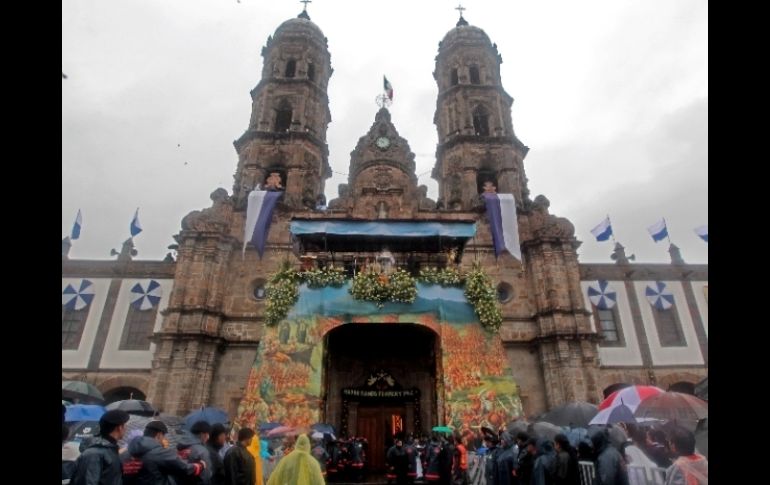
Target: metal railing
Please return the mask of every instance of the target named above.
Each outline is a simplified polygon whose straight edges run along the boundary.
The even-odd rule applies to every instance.
[[[630,485],[664,485],[666,469],[657,467],[647,467],[636,465],[628,465],[627,468]],[[596,473],[594,463],[589,461],[579,461],[580,481],[581,485],[595,485]]]

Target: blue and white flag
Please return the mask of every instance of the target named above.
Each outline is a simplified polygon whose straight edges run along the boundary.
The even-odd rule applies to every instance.
[[[138,211],[139,209],[137,207],[134,217],[131,222],[130,227],[130,231],[131,237],[133,237],[139,234],[142,230],[142,228],[138,218]]]
[[[605,241],[609,239],[613,234],[611,225],[609,217],[608,217],[590,231],[597,241]]]
[[[666,284],[660,281],[656,281],[653,285],[648,285],[645,290],[646,297],[652,306],[661,310],[667,310],[673,306],[674,302],[674,297],[670,290],[667,289]]]
[[[694,229],[694,231],[700,238],[706,242],[708,242],[708,225],[704,225],[698,227]]]
[[[144,286],[140,283],[136,283],[131,290],[131,305],[135,308],[142,311],[151,309],[160,302],[162,295],[162,289],[159,283],[155,280],[149,280]]]
[[[503,249],[507,249],[512,256],[521,261],[522,257],[519,239],[517,215],[514,196],[511,194],[500,194],[485,192],[483,195],[485,199],[486,208],[495,249],[496,257],[502,253]]]
[[[596,285],[593,284],[589,285],[587,292],[591,303],[601,310],[608,310],[613,308],[617,301],[617,293],[607,280],[598,280]]]
[[[261,259],[263,254],[272,217],[273,211],[278,200],[283,193],[282,191],[261,191],[253,190],[248,197],[248,201],[245,228],[243,249],[244,253],[248,242],[251,242],[257,250]]]
[[[69,310],[81,310],[90,305],[93,300],[95,293],[92,282],[86,279],[81,280],[79,285],[73,286],[72,284],[68,284],[62,292],[62,305]]]
[[[657,242],[669,237],[668,234],[665,219],[661,219],[661,220],[650,226],[647,229],[654,241]]]
[[[79,239],[82,225],[82,217],[81,210],[79,209],[75,220],[73,226],[70,239],[74,240]]]

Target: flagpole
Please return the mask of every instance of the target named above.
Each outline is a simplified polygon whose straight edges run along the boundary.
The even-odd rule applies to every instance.
[[[663,218],[664,224],[665,229],[666,227],[666,236],[669,243],[669,245],[671,245],[673,244],[670,237],[670,233],[667,227],[667,223],[665,219],[666,218]]]

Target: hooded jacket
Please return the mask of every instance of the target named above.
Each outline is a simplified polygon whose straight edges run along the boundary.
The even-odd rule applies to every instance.
[[[183,482],[185,478],[200,475],[204,468],[200,463],[188,463],[182,460],[175,450],[163,447],[156,439],[147,436],[143,436],[133,440],[129,445],[127,452],[124,456],[124,485],[173,485],[176,483],[169,477],[181,478]],[[136,466],[138,460],[141,466]]]
[[[624,462],[620,453],[615,447],[609,444],[607,432],[603,430],[591,436],[591,438],[596,457],[596,485],[628,485],[628,476],[623,464]]]
[[[204,462],[206,466],[193,483],[199,483],[203,485],[211,485],[212,481],[213,463],[209,449],[204,445],[196,435],[186,434],[181,437],[177,446],[178,455],[185,461],[189,463],[197,463]],[[177,485],[182,485],[183,482]]]
[[[318,461],[310,454],[310,443],[307,435],[300,435],[297,440],[294,450],[290,453],[282,458],[268,480],[267,485],[324,485],[325,483]]]
[[[91,439],[77,459],[75,470],[70,481],[71,485],[121,485],[121,464],[118,452],[118,443],[110,438],[98,436]]]

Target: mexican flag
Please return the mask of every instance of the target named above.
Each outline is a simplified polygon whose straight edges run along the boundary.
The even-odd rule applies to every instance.
[[[390,100],[392,101],[393,97],[393,88],[391,84],[384,75],[383,77],[384,81],[384,90]]]

